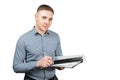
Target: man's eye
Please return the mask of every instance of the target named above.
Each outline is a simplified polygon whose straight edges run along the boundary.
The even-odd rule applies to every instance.
[[[50,18],[49,21],[52,21],[53,19],[54,18]]]

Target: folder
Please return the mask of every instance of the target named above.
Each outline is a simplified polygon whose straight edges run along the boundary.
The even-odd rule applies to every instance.
[[[52,64],[51,67],[59,67],[72,68],[76,66],[84,61],[84,57],[80,55],[72,55],[68,56],[61,56],[55,57],[54,62],[53,66]]]

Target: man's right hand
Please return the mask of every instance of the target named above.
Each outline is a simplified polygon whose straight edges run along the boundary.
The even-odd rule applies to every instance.
[[[48,67],[53,64],[53,62],[52,57],[48,56],[43,57],[42,59],[38,60],[36,66],[38,67],[45,68],[43,67]]]

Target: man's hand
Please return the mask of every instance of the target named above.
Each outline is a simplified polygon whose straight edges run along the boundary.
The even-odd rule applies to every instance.
[[[52,57],[48,56],[43,57],[42,59],[38,60],[36,66],[39,67],[43,67],[41,68],[48,67],[53,64],[53,62]]]

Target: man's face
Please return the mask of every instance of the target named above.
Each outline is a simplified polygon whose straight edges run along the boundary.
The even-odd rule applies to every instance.
[[[40,31],[44,31],[48,30],[48,29],[50,26],[52,22],[53,18],[53,13],[51,11],[45,10],[40,10],[40,11],[36,13],[35,17],[36,21],[36,26]]]

